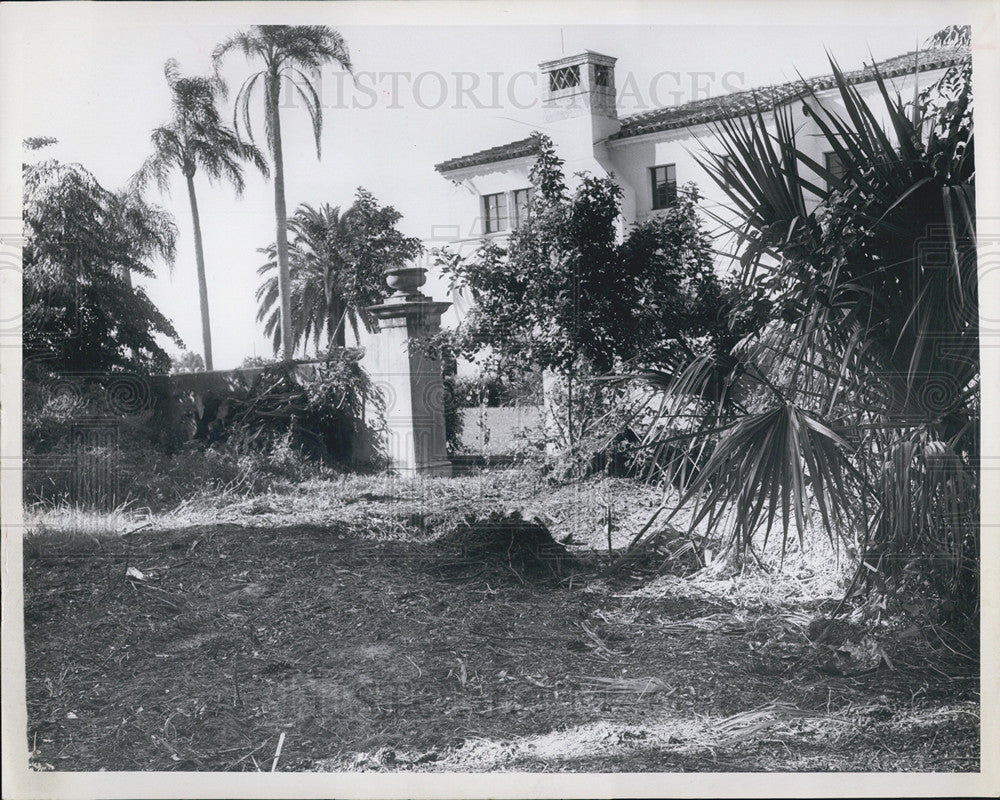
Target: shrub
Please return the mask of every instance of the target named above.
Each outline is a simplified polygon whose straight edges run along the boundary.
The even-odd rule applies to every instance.
[[[202,409],[208,413],[197,419],[193,392],[178,400],[167,396],[165,379],[141,379],[137,376],[56,377],[25,382],[24,451],[24,496],[27,503],[67,503],[111,509],[131,500],[156,508],[171,506],[203,490],[258,491],[277,481],[300,481],[328,474],[332,468],[378,466],[382,402],[352,352],[338,352],[316,368],[273,364],[252,378],[234,376],[224,397],[202,396]],[[192,417],[192,430],[184,431],[178,421]],[[128,378],[133,395],[124,398],[121,389]],[[125,399],[133,403],[131,410],[123,407]]]
[[[633,475],[642,471],[642,452],[636,449],[639,440],[631,428],[646,405],[647,396],[619,380],[606,380],[588,371],[583,371],[572,379],[555,377],[546,386],[546,407],[539,423],[522,437],[520,455],[538,462],[537,466],[557,481],[576,480],[601,472],[617,475]]]
[[[384,409],[382,398],[358,363],[358,352],[333,349],[325,362],[311,368],[285,364],[269,365],[250,380],[239,376],[231,381],[228,405],[216,420],[216,429],[209,434],[210,439],[230,441],[243,448],[276,455],[293,450],[317,462],[329,465],[359,465],[378,461],[377,447]]]
[[[541,374],[536,370],[530,370],[520,374],[506,375],[484,372],[478,375],[458,377],[454,380],[454,390],[455,402],[458,407],[466,408],[484,405],[491,407],[499,407],[521,405],[539,405],[543,402]]]

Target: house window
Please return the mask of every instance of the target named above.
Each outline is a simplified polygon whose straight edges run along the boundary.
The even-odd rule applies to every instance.
[[[601,65],[599,64],[594,66],[594,78],[596,86],[611,88],[613,89],[612,76],[611,68],[606,65]]]
[[[824,154],[825,162],[825,167],[827,171],[839,179],[843,179],[845,174],[845,168],[841,158],[835,151],[831,151]],[[834,186],[827,180],[827,189],[831,190]]]
[[[550,91],[553,92],[578,86],[580,82],[579,66],[570,66],[555,70],[549,74],[550,84]]]
[[[654,210],[670,207],[676,202],[676,170],[674,164],[652,167],[650,170],[652,194],[652,206]]]
[[[531,188],[526,188],[513,191],[513,228],[519,228],[530,218],[530,210]]]
[[[506,230],[508,226],[507,199],[506,193],[497,193],[483,196],[484,226],[484,233],[491,233]]]

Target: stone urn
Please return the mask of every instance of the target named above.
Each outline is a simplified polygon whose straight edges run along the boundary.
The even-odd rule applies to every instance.
[[[390,267],[385,270],[386,281],[389,287],[395,290],[392,297],[401,299],[410,298],[424,298],[419,288],[426,283],[426,267],[411,265],[404,265],[397,267]]]

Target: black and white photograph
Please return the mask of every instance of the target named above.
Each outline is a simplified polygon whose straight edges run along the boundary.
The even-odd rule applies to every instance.
[[[457,2],[5,3],[0,10],[0,340],[3,549],[3,797],[340,797],[997,796],[998,492],[1000,310],[1000,5],[994,0],[923,2],[492,3]]]

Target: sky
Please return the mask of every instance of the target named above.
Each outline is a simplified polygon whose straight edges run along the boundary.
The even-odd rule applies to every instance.
[[[318,23],[337,28],[348,43],[358,81],[356,88],[336,66],[320,75],[323,109],[322,158],[318,161],[305,108],[292,102],[281,110],[289,213],[301,202],[349,206],[359,185],[402,213],[401,230],[425,240],[458,221],[448,217],[449,184],[432,167],[442,160],[524,137],[540,126],[538,62],[590,49],[616,57],[619,115],[828,72],[827,50],[846,68],[910,51],[946,24],[965,22],[953,9],[921,4],[921,13],[906,13],[906,5],[873,4],[865,14],[813,13],[807,24],[791,4],[769,15],[760,4],[723,5],[706,2],[694,14],[689,6],[616,3],[619,13],[609,16],[606,6],[544,4],[539,6],[453,3],[426,7],[402,2],[374,7],[350,3],[268,4],[111,4],[39,4],[24,16],[4,63],[20,65],[11,93],[9,69],[3,86],[7,103],[16,102],[19,136],[56,136],[59,144],[21,156],[26,160],[50,158],[83,164],[108,188],[122,187],[150,152],[149,131],[169,119],[169,92],[162,72],[165,59],[176,58],[185,74],[208,74],[214,45],[252,23]],[[248,169],[246,194],[237,200],[229,186],[211,186],[201,173],[195,178],[203,230],[216,369],[237,367],[246,356],[272,354],[256,317],[258,249],[274,240],[273,185]],[[179,229],[178,255],[172,271],[160,263],[155,279],[141,282],[193,352],[202,350],[190,212],[183,177],[176,175],[169,196],[150,190],[146,197],[173,212]],[[256,67],[232,53],[222,72],[231,89],[223,118],[232,120],[232,101],[241,83]],[[255,100],[256,121],[263,120],[260,97]]]

